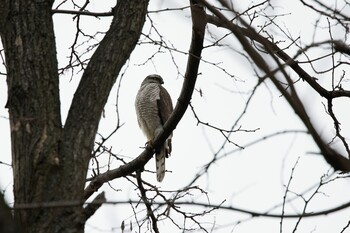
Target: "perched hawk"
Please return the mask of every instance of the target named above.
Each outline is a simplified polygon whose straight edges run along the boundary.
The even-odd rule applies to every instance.
[[[137,94],[135,102],[135,106],[138,123],[141,129],[147,138],[148,142],[152,142],[153,139],[163,130],[163,126],[167,120],[170,116],[173,110],[172,101],[170,95],[162,85],[164,83],[162,77],[155,74],[153,74],[146,77],[141,84],[140,88]],[[156,170],[158,183],[162,181],[165,175],[165,158],[170,156],[172,148],[171,141],[172,133],[166,140],[163,146],[156,150]]]

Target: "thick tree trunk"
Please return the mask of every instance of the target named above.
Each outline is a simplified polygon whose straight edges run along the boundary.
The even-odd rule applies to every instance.
[[[2,193],[0,195],[0,232],[3,233],[16,233],[18,230],[14,221],[12,217],[10,208],[7,205],[4,199],[4,197]]]
[[[60,177],[60,168],[55,161],[58,156],[58,151],[61,134],[61,122],[57,66],[56,53],[50,2],[26,1],[7,1],[6,9],[7,13],[1,32],[2,39],[5,49],[7,71],[8,95],[7,109],[9,109],[12,149],[12,158],[14,181],[15,206],[22,203],[45,202],[58,199],[62,190],[57,190],[57,181]],[[15,211],[15,219],[21,224],[24,231],[41,232],[39,228],[47,222],[49,212],[38,209]]]
[[[83,200],[83,195],[87,170],[96,132],[102,111],[112,87],[120,70],[136,45],[142,29],[147,10],[148,0],[118,1],[111,27],[95,53],[83,75],[73,100],[64,129],[62,127],[60,111],[59,86],[55,41],[51,11],[52,1],[18,0],[3,0],[0,4],[0,32],[5,51],[7,72],[8,94],[7,106],[10,118],[13,168],[14,177],[15,215],[16,221],[21,224],[23,232],[83,232],[87,216],[82,205],[68,207],[63,205],[57,208],[39,208],[40,203],[78,201]],[[37,203],[36,208],[15,209],[29,203]]]

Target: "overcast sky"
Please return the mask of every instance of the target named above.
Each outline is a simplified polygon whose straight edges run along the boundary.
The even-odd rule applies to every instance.
[[[306,129],[290,107],[270,83],[266,82],[257,91],[250,104],[245,116],[237,125],[250,132],[239,132],[231,134],[230,139],[233,143],[224,143],[226,139],[219,131],[198,124],[190,107],[174,132],[172,157],[166,160],[167,173],[162,183],[156,183],[155,174],[143,173],[144,179],[166,190],[175,190],[186,187],[212,158],[215,153],[222,158],[212,165],[208,175],[204,175],[194,184],[207,192],[207,195],[195,190],[192,196],[183,199],[205,202],[209,199],[212,204],[224,203],[224,205],[260,212],[264,212],[283,202],[284,192],[293,168],[295,168],[290,188],[294,192],[299,194],[319,183],[321,176],[333,173],[321,155],[314,155],[319,151],[310,136],[303,133],[292,133],[266,140],[254,146],[241,150],[237,145],[244,147],[248,143],[272,133],[285,130],[304,130]],[[118,85],[120,84],[118,106],[120,121],[123,125],[105,145],[128,161],[139,155],[146,140],[138,127],[134,107],[135,95],[144,77],[153,73],[161,74],[175,105],[181,88],[186,65],[191,33],[190,14],[189,9],[149,14],[155,26],[169,46],[173,46],[179,51],[161,49],[161,52],[152,57],[159,47],[152,44],[143,44],[137,47],[131,55],[128,65],[123,68],[123,78],[119,77],[111,93],[98,132],[105,136],[112,132],[117,123],[116,102]],[[233,36],[229,36],[221,42],[229,46],[207,48],[203,52],[203,60],[200,66],[200,73],[192,101],[193,106],[200,119],[217,127],[229,130],[243,110],[257,79],[250,63],[238,53],[243,51]],[[293,38],[300,37],[300,44],[309,43],[314,35],[315,14],[303,7],[298,1],[280,1],[274,11],[270,9],[268,13],[285,14],[277,18],[280,27],[285,28]],[[225,225],[241,220],[250,219],[250,216],[230,211],[214,211],[200,221],[218,224],[224,226],[220,232],[279,232],[281,219],[263,218],[254,218],[235,227]],[[127,223],[134,220],[132,207],[126,205],[104,205],[87,223],[85,232],[120,232],[120,226],[123,219]],[[349,184],[348,179],[339,179],[322,188],[323,194],[318,194],[310,204],[310,209],[315,211],[329,208],[348,202]],[[302,83],[298,83],[299,93],[312,119],[327,139],[331,136],[333,126],[323,107],[318,95]],[[303,219],[298,232],[316,232],[320,233],[339,232],[349,222],[350,210],[347,210],[325,216]],[[70,53],[69,48],[74,38],[75,26],[71,15],[56,15],[54,17],[59,64],[60,68],[67,65],[67,57]],[[11,164],[9,125],[6,105],[6,76],[0,76],[0,129],[2,137],[0,162]],[[108,201],[118,201],[139,200],[134,186],[124,179],[120,179],[103,186],[97,194],[105,190]],[[62,120],[64,121],[81,74],[75,70],[73,78],[69,72],[60,76]],[[107,17],[99,19],[83,16],[81,20],[81,27],[85,33],[93,35],[98,31],[107,31],[111,18]],[[11,166],[1,165],[0,187],[5,190],[7,201],[13,203]],[[151,1],[149,11],[170,8],[188,6],[188,1]],[[228,32],[208,25],[205,45],[209,45]],[[116,1],[91,1],[89,10],[96,12],[109,11]],[[338,113],[344,135],[349,136],[350,130],[350,110],[345,110]],[[291,205],[287,205],[285,211],[292,214],[300,212],[304,203],[301,198],[297,198]],[[174,232],[178,231],[168,219],[158,224],[160,229]],[[291,219],[284,222],[283,232],[291,232],[298,219]],[[151,34],[154,39],[159,39],[147,18],[144,29],[145,34],[152,30]],[[141,203],[136,210],[139,219],[143,219],[146,213]],[[338,109],[349,109],[349,102],[342,100],[336,103],[343,107]],[[146,166],[146,170],[154,170],[155,161],[151,160]],[[103,154],[100,158],[100,164],[107,164],[109,157]],[[109,167],[116,168],[121,164],[113,160]],[[327,35],[327,29],[317,34],[320,38]],[[293,55],[298,48],[292,47],[287,52]],[[321,51],[310,51],[311,56],[318,56]],[[342,38],[336,28],[332,36]],[[329,60],[317,65],[329,67]],[[281,214],[281,208],[276,208],[272,213]],[[247,7],[238,5],[236,10],[242,10]],[[298,78],[292,71],[288,71],[292,77]],[[291,192],[287,198],[296,197]],[[260,17],[261,24],[267,18]],[[291,43],[286,40],[282,47]],[[98,35],[96,39],[101,40],[102,35]],[[109,168],[105,166],[100,171],[104,171]],[[277,31],[280,38],[285,36]],[[304,195],[308,198],[313,192]],[[227,73],[235,75],[230,78]],[[62,6],[69,8],[68,4]]]

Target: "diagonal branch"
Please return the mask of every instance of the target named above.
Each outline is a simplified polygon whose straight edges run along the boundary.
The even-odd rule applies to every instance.
[[[157,220],[156,216],[155,216],[151,206],[152,206],[152,203],[150,203],[146,195],[146,191],[142,183],[141,172],[142,171],[137,171],[136,174],[137,183],[138,185],[138,189],[139,189],[141,194],[141,198],[143,201],[146,207],[147,211],[147,217],[149,217],[151,219],[152,223],[152,227],[154,231],[154,232],[159,233],[159,230],[157,224]]]
[[[60,149],[60,160],[64,175],[61,179],[66,181],[70,180],[72,184],[69,188],[82,191],[84,188],[84,182],[80,182],[86,178],[88,163],[90,159],[99,122],[107,99],[121,69],[134,49],[141,34],[147,12],[148,0],[132,0],[126,1],[118,1],[113,13],[114,15],[110,28],[93,55],[86,69],[83,74],[71,104],[63,132],[63,137]],[[80,196],[70,198],[82,198]]]
[[[342,90],[335,90],[329,91],[324,88],[316,82],[315,78],[309,75],[304,69],[300,67],[297,61],[292,58],[275,44],[271,42],[267,39],[257,33],[255,33],[249,28],[244,28],[239,26],[232,23],[229,27],[222,22],[222,19],[216,16],[207,15],[208,22],[218,27],[222,27],[231,30],[230,28],[234,28],[245,36],[252,40],[256,41],[265,46],[268,45],[269,48],[292,69],[305,81],[317,92],[323,97],[327,98],[346,97],[350,97],[350,91]],[[339,52],[343,52],[345,53],[350,52],[348,48],[338,41],[333,41],[334,46]]]
[[[244,29],[235,25],[229,20],[219,11],[205,0],[199,0],[221,21],[221,25],[233,32],[233,33],[242,45],[244,49],[249,55],[257,66],[263,71],[264,71],[276,87],[283,95],[307,128],[321,152],[326,161],[336,170],[347,172],[350,171],[350,161],[333,149],[321,138],[311,121],[300,99],[295,91],[290,93],[286,90],[275,76],[264,59],[251,45],[246,38],[247,34],[261,43],[278,65],[282,67],[275,55],[276,54],[283,60],[306,81],[322,96],[328,99],[340,96],[349,96],[350,92],[328,91],[322,87],[311,77],[292,59],[275,45],[266,39],[260,36],[257,32],[241,19],[242,24],[248,29]],[[281,70],[289,84],[291,82],[290,78],[282,68]]]
[[[96,211],[100,208],[103,203],[106,202],[105,194],[106,193],[102,192],[96,196],[92,202],[87,204],[87,205],[84,209],[84,216],[85,220],[89,219],[92,215],[94,215]]]
[[[175,128],[183,116],[190,102],[195,85],[197,77],[203,45],[206,22],[206,17],[205,12],[202,6],[198,4],[196,0],[191,0],[192,28],[192,36],[187,65],[183,86],[176,105],[172,114],[164,126],[164,131],[155,138],[152,145],[155,148],[162,144]],[[85,188],[84,199],[86,200],[106,182],[129,174],[141,168],[151,159],[154,152],[153,148],[149,145],[147,145],[146,149],[136,158],[128,163],[117,168],[98,175],[92,179],[89,185]]]

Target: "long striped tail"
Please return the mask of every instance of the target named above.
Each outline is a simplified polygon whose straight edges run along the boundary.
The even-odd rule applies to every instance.
[[[158,154],[156,154],[156,167],[157,181],[161,183],[164,178],[165,174],[165,168],[166,150],[163,146]]]

